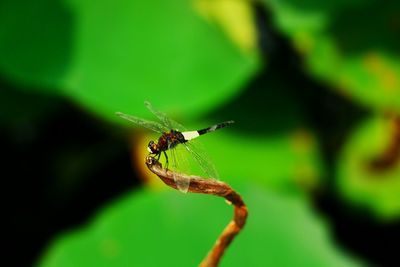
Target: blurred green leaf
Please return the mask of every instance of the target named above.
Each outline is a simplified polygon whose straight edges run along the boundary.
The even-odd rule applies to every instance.
[[[155,2],[122,0],[116,1],[83,1],[51,2],[44,0],[34,3],[21,0],[2,2],[0,8],[0,69],[10,78],[22,83],[35,85],[39,88],[60,89],[83,105],[98,113],[115,120],[114,112],[119,111],[140,115],[145,114],[142,104],[144,100],[149,100],[163,108],[180,107],[177,112],[185,113],[189,110],[192,115],[207,111],[236,94],[250,77],[258,68],[258,58],[257,51],[245,52],[235,45],[221,29],[200,16],[199,12],[191,2],[177,0],[168,2],[160,1]]]
[[[42,0],[35,1],[23,0],[6,0],[0,2],[0,71],[10,79],[20,83],[30,85],[29,89],[53,91],[61,87],[61,83],[68,68],[72,46],[73,20],[72,15],[64,5],[64,1]]]
[[[340,191],[346,199],[370,211],[380,217],[388,219],[395,218],[400,215],[400,164],[395,164],[382,169],[372,168],[372,161],[376,158],[383,154],[393,140],[391,125],[389,120],[380,116],[376,116],[369,119],[357,128],[348,141],[341,154],[338,163],[338,175],[337,179],[338,183],[338,187]]]
[[[379,1],[371,0],[337,1],[316,1],[286,0],[282,1],[266,0],[264,1],[273,12],[276,23],[280,30],[292,38],[294,46],[304,55],[308,69],[316,77],[332,84],[334,88],[343,94],[353,97],[361,103],[379,109],[391,109],[400,110],[400,57],[398,48],[400,44],[399,34],[400,30],[400,25],[397,18],[400,5],[399,1],[390,1],[383,4]]]
[[[157,2],[120,0],[117,4],[113,1],[98,2],[92,1],[72,1],[71,5],[77,17],[74,63],[66,82],[69,92],[73,97],[92,109],[115,119],[113,114],[116,110],[141,116],[149,113],[143,109],[143,100],[149,100],[161,109],[179,106],[178,112],[194,114],[208,110],[237,93],[248,78],[254,73],[258,66],[256,55],[244,54],[214,25],[208,23],[197,14],[191,2],[175,0],[166,2],[161,0]]]
[[[254,7],[250,1],[244,0],[233,1],[229,0],[195,0],[194,3],[195,8],[204,18],[217,24],[223,29],[225,33],[243,52],[250,53],[258,53],[258,42],[257,29],[254,24],[255,18]]]
[[[206,254],[221,231],[231,218],[232,214],[231,207],[227,206],[222,199],[208,196],[190,194],[186,195],[170,191],[159,194],[153,194],[149,192],[138,192],[115,203],[102,212],[89,226],[64,236],[56,241],[45,254],[39,266],[99,266],[196,266]],[[249,209],[249,219],[244,231],[236,238],[222,260],[221,266],[339,266],[360,266],[357,262],[346,256],[333,245],[323,224],[311,213],[310,209],[303,199],[295,198],[286,198],[252,187],[241,190]]]

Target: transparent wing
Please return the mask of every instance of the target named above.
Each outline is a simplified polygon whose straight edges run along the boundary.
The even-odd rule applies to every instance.
[[[170,156],[171,160],[171,164],[173,172],[173,177],[178,189],[183,193],[187,193],[190,183],[190,179],[188,179],[181,177],[176,174],[180,172],[182,165],[186,164],[185,163],[185,160],[180,155],[176,148],[172,148],[168,149]]]
[[[190,141],[191,142],[184,143],[182,144],[195,160],[206,175],[210,178],[218,179],[219,177],[218,173],[214,165],[207,155],[207,154],[200,144],[198,142]]]
[[[172,129],[182,131],[186,131],[186,128],[177,122],[171,119],[164,113],[154,108],[150,102],[146,101],[144,103],[145,105],[148,109],[151,112],[158,118],[159,118],[162,123],[170,130]]]
[[[122,118],[132,122],[136,124],[144,127],[151,130],[159,133],[168,132],[170,129],[167,128],[161,124],[160,123],[147,120],[136,117],[131,115],[125,114],[121,112],[116,112],[116,116],[117,115]]]

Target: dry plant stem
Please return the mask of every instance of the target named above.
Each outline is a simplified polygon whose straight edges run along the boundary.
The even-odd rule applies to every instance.
[[[190,183],[188,192],[214,195],[223,197],[230,203],[234,205],[234,216],[232,221],[225,228],[217,240],[214,246],[199,266],[204,267],[212,267],[217,266],[224,252],[234,238],[241,230],[245,224],[248,212],[246,207],[240,195],[233,190],[229,185],[218,180],[208,179],[196,176],[192,176],[184,174],[174,174],[186,179],[190,178]],[[147,167],[163,181],[167,185],[175,189],[177,189],[173,176],[173,172],[169,170],[163,169],[161,164],[154,158],[149,155],[146,159],[146,163]]]

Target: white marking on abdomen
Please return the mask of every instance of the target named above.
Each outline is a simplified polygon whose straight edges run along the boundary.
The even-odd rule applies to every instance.
[[[208,129],[208,132],[211,132],[216,130],[218,126],[219,125],[214,125]]]
[[[186,132],[182,132],[182,134],[187,141],[191,140],[199,136],[199,135],[198,131],[190,131]]]

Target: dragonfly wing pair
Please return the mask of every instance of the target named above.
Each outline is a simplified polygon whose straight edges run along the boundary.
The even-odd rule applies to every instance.
[[[144,103],[145,105],[151,113],[152,113],[167,127],[167,131],[172,130],[186,131],[185,127],[170,118],[164,113],[154,108],[150,102],[146,101]]]
[[[173,172],[173,177],[178,189],[182,192],[186,193],[188,190],[190,184],[190,180],[179,176],[178,171],[185,171],[188,167],[188,162],[184,155],[178,151],[180,147],[172,147],[172,144],[168,144],[168,149],[170,157],[171,164]],[[145,101],[145,105],[149,111],[155,115],[168,129],[168,131],[174,129],[172,130],[177,130],[182,131],[186,130],[185,127],[170,118],[164,113],[156,109],[152,106],[150,102]]]
[[[189,167],[187,158],[186,158],[184,153],[182,153],[182,147],[175,147],[177,148],[173,148],[169,149],[169,153],[171,160],[171,165],[173,172],[173,178],[179,191],[186,193],[188,190],[190,183],[190,179],[187,179],[180,176],[179,175],[180,172],[185,172],[187,171]]]
[[[218,173],[214,165],[207,155],[205,151],[199,143],[195,141],[194,142],[192,141],[192,142],[183,144],[185,148],[191,155],[197,163],[201,168],[208,178],[211,178],[218,179],[219,177]]]
[[[161,134],[164,132],[170,131],[169,130],[169,129],[159,123],[147,120],[130,115],[122,113],[123,112],[116,112],[116,116],[117,114],[118,116],[134,123],[141,126],[153,131]]]
[[[127,120],[163,135],[167,133],[172,134],[172,130],[177,131],[183,136],[184,140],[178,146],[173,143],[168,144],[168,149],[163,149],[162,152],[168,153],[172,168],[174,172],[174,179],[179,190],[186,193],[190,184],[190,180],[175,174],[181,171],[185,172],[185,168],[190,165],[187,164],[189,157],[182,153],[178,153],[178,150],[182,150],[188,152],[188,153],[200,167],[207,177],[218,179],[218,175],[216,169],[212,163],[208,158],[206,154],[199,144],[195,144],[192,140],[205,133],[214,131],[233,123],[233,121],[224,122],[198,131],[186,131],[185,127],[170,118],[164,113],[154,108],[150,103],[146,101],[145,105],[149,111],[155,115],[162,123],[155,122],[118,112],[115,114]],[[162,151],[153,152],[159,156]]]

